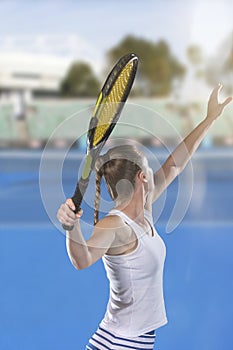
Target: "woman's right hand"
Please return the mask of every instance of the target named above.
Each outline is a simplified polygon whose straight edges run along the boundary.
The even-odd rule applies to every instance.
[[[232,97],[230,97],[226,98],[224,102],[222,103],[219,102],[219,100],[218,96],[222,86],[221,84],[218,84],[213,90],[210,96],[208,103],[207,115],[206,119],[210,120],[214,120],[218,118],[221,114],[226,105],[230,103],[232,101]]]
[[[60,223],[65,225],[68,226],[74,226],[77,221],[79,220],[83,213],[82,209],[78,211],[78,213],[74,214],[75,206],[71,198],[70,198],[66,200],[66,202],[61,205],[57,213],[57,217]]]

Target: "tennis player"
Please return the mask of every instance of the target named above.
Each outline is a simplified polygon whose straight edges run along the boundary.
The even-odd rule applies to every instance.
[[[74,204],[70,198],[58,210],[57,217],[62,224],[74,226],[73,231],[67,231],[66,241],[68,255],[73,265],[79,270],[89,267],[98,260],[102,258],[110,284],[110,296],[105,315],[95,332],[87,344],[86,349],[99,350],[153,349],[156,335],[156,330],[167,323],[166,313],[163,294],[163,271],[166,252],[165,244],[154,228],[152,214],[152,205],[173,180],[179,175],[186,165],[215,121],[221,114],[224,108],[233,98],[227,98],[223,103],[219,103],[218,96],[221,86],[220,84],[212,91],[208,104],[207,115],[204,119],[177,147],[157,172],[153,174],[146,158],[138,149],[131,145],[119,146],[111,149],[96,160],[96,192],[94,222],[93,232],[89,240],[85,241],[80,228],[79,220],[82,215],[82,211],[74,214]],[[100,181],[103,176],[111,196],[114,201],[114,208],[102,219],[98,221],[98,212],[100,197]]]

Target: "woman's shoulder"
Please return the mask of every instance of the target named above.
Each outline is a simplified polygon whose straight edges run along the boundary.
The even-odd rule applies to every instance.
[[[124,226],[125,224],[122,218],[119,214],[114,212],[115,211],[110,211],[107,215],[100,219],[97,224],[98,226],[102,226],[106,227],[106,226],[110,228],[118,228]]]

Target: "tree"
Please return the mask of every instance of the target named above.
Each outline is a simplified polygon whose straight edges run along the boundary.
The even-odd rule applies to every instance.
[[[109,64],[112,65],[122,56],[130,52],[136,53],[140,60],[140,67],[137,81],[136,81],[134,90],[137,94],[141,94],[149,96],[163,96],[169,94],[172,88],[173,79],[182,79],[185,73],[185,67],[173,56],[167,43],[161,40],[157,43],[132,36],[127,36],[115,47],[108,51],[107,53]]]
[[[198,45],[192,44],[194,45],[190,45],[187,49],[187,57],[190,64],[191,64],[194,71],[194,76],[197,78],[202,78],[204,75],[204,71],[203,66],[204,62],[204,58],[202,50],[202,48]]]
[[[190,62],[193,66],[199,66],[203,61],[203,56],[201,47],[198,45],[190,45],[187,50],[187,56]]]
[[[231,50],[231,51],[229,54],[229,55],[223,65],[223,79],[225,86],[226,89],[228,94],[232,94],[233,92],[233,46]]]
[[[211,86],[215,85],[220,82],[223,83],[226,94],[233,94],[233,31],[226,40],[224,40],[215,56],[211,57],[209,64],[206,70],[206,77],[207,83],[211,85]]]
[[[83,62],[74,62],[68,72],[67,75],[62,82],[60,87],[61,95],[71,97],[92,97],[97,95],[99,91],[100,86],[99,82],[95,76],[91,67],[87,63]]]

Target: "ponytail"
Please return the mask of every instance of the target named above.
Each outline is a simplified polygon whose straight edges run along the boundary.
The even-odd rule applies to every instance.
[[[96,179],[96,188],[94,216],[94,225],[96,225],[98,221],[99,216],[100,194],[100,187],[103,175],[110,195],[113,200],[116,200],[122,193],[129,198],[131,191],[135,185],[136,174],[143,168],[143,160],[144,154],[135,147],[131,145],[121,145],[123,146],[118,146],[111,149],[105,154],[98,157],[95,163]],[[120,181],[125,180],[127,181]]]
[[[96,172],[96,190],[94,206],[95,206],[94,213],[94,225],[96,225],[98,221],[99,217],[99,213],[100,197],[100,190],[101,180],[103,175],[103,171],[100,171],[103,169],[100,169],[100,170]]]

